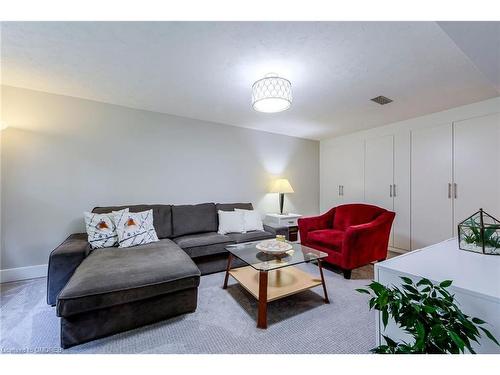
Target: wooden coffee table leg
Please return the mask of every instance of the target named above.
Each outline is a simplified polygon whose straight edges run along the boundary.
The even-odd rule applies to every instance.
[[[325,303],[329,303],[329,301],[326,286],[323,273],[322,263],[321,259],[318,259],[317,261],[320,272],[321,278],[324,294],[324,299]]]
[[[223,289],[226,289],[227,287],[228,280],[229,276],[229,272],[231,267],[232,259],[232,255],[233,254],[229,253],[227,266],[225,276],[223,287]]]
[[[258,315],[257,328],[267,329],[267,297],[268,275],[268,271],[259,271],[259,290],[258,311]]]

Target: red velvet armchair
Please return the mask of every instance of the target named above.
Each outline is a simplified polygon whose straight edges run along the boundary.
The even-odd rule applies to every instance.
[[[339,267],[343,270],[345,279],[350,279],[352,269],[365,265],[373,261],[386,260],[390,232],[395,213],[376,206],[363,204],[347,204],[338,206],[319,216],[302,218],[298,220],[301,243],[306,246],[322,251],[328,254],[324,261]]]

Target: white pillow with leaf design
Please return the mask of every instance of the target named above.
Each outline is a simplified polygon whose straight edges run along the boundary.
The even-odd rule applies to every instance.
[[[118,245],[122,248],[136,246],[159,241],[153,225],[153,210],[148,210],[146,211],[134,213],[127,211],[114,212],[114,220],[118,237]]]
[[[84,212],[84,216],[87,235],[88,233],[88,241],[92,249],[100,248],[115,247],[118,243],[118,237],[114,220],[114,212],[101,214],[89,212]],[[127,212],[129,208],[116,212],[118,213],[123,212]]]

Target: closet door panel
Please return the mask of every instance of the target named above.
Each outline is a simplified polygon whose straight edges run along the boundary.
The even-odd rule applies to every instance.
[[[339,186],[341,183],[343,171],[342,148],[340,145],[334,144],[333,146],[329,145],[327,149],[322,149],[321,152],[320,179],[320,187],[321,197],[320,208],[321,212],[325,212],[330,208],[340,204],[344,201],[339,193]]]
[[[394,137],[391,135],[366,140],[365,145],[365,201],[370,204],[376,205],[392,211],[394,209],[393,200],[393,194],[392,190],[394,171]]]
[[[500,113],[486,116],[460,121],[454,123],[454,181],[457,187],[454,211],[454,232],[456,236],[457,224],[481,208],[500,219]]]
[[[352,138],[343,144],[342,157],[343,170],[342,177],[342,193],[343,203],[356,203],[363,202],[364,198],[364,142],[362,139]]]
[[[410,131],[404,131],[394,135],[394,182],[395,186],[394,209],[396,215],[393,226],[394,232],[393,247],[405,250],[410,250],[410,161]]]
[[[371,204],[390,210],[394,210],[393,199],[393,182],[394,160],[394,151],[393,147],[394,139],[392,135],[379,137],[365,140],[365,173],[364,188],[365,202]],[[389,246],[393,247],[394,229],[393,225],[389,240]]]
[[[437,243],[451,237],[453,233],[453,201],[448,193],[449,184],[452,183],[452,128],[451,123],[439,126],[415,130],[412,133],[411,174],[412,172],[411,191],[411,248],[416,249]]]

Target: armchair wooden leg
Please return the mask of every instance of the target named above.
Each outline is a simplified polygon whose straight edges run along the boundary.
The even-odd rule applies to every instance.
[[[343,270],[343,274],[345,279],[351,279],[351,276],[352,270]]]

